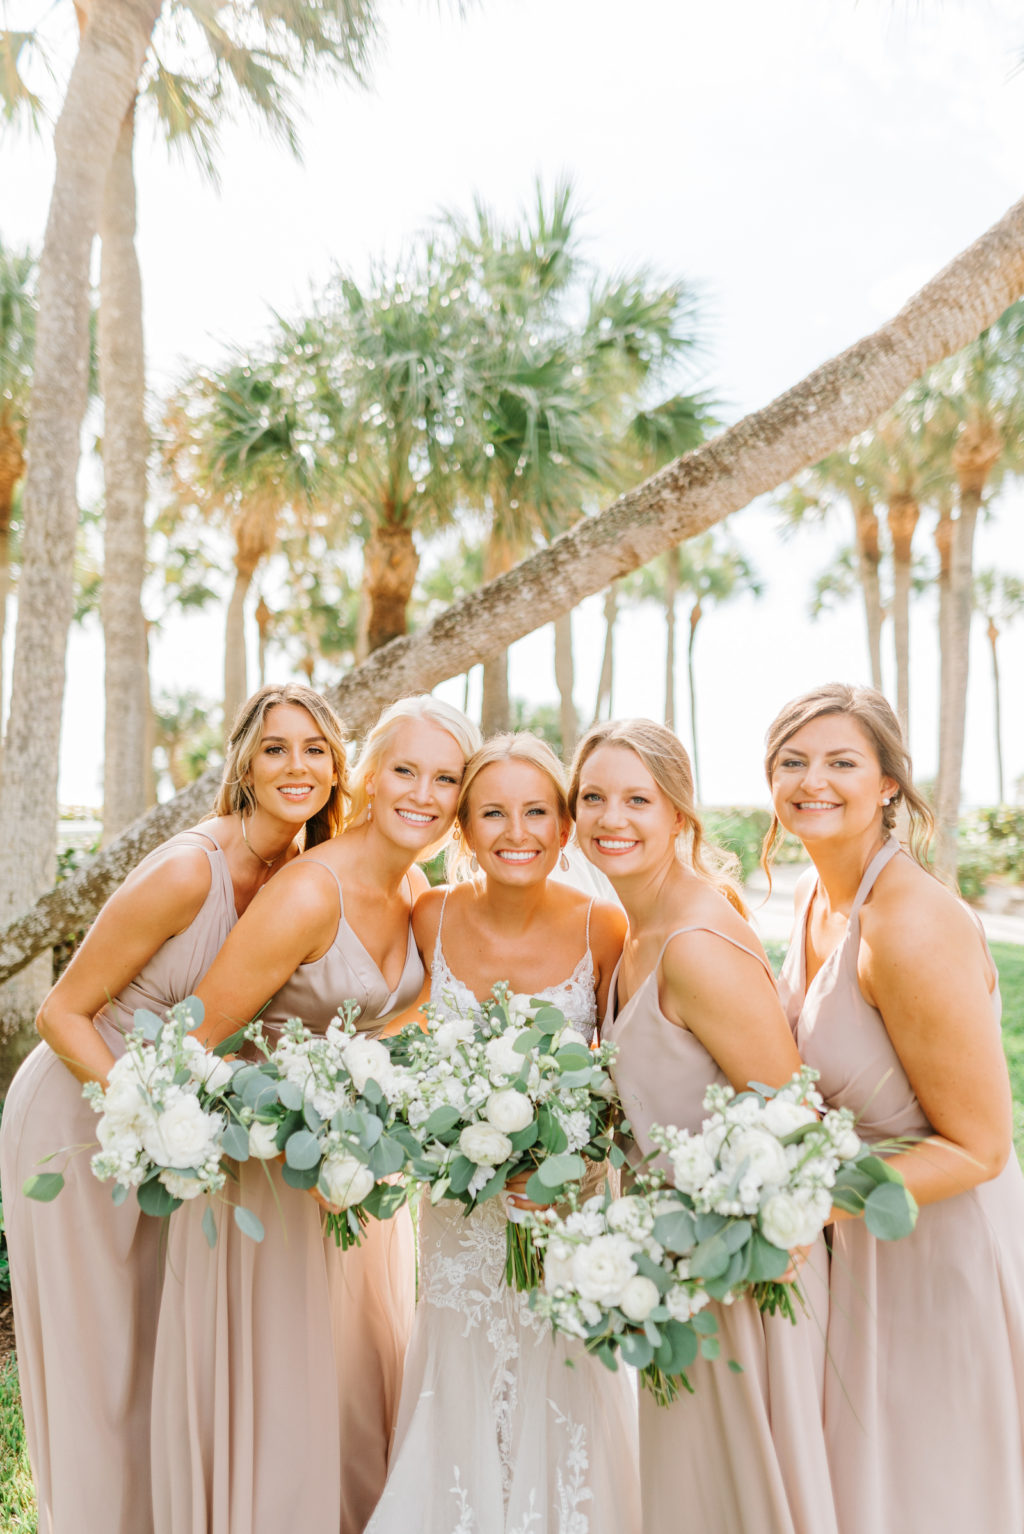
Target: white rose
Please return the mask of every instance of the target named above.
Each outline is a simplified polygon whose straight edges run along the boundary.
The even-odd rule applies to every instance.
[[[373,1079],[385,1091],[390,1069],[390,1054],[385,1045],[377,1040],[356,1038],[352,1040],[344,1050],[344,1060],[357,1092],[362,1092],[368,1080]]]
[[[180,1168],[198,1166],[209,1157],[215,1140],[223,1121],[217,1116],[205,1114],[195,1095],[182,1093],[142,1131],[142,1143],[151,1160],[160,1165]]]
[[[778,1192],[769,1196],[760,1207],[760,1224],[762,1233],[769,1242],[779,1248],[789,1251],[798,1246],[808,1245],[815,1240],[822,1227],[823,1221],[819,1219],[820,1207],[816,1200],[803,1200],[787,1192]]]
[[[768,1099],[762,1114],[762,1123],[765,1129],[777,1137],[781,1138],[806,1125],[817,1121],[817,1115],[805,1105],[778,1098]]]
[[[485,1052],[491,1077],[493,1081],[503,1082],[505,1078],[518,1076],[524,1065],[526,1057],[514,1048],[515,1041],[522,1036],[524,1030],[516,1028],[507,1030],[501,1034],[487,1041]]]
[[[159,1173],[159,1180],[172,1196],[185,1201],[198,1197],[203,1190],[202,1185],[198,1179],[185,1177],[179,1173],[169,1169],[165,1169]]]
[[[122,1130],[140,1133],[145,1126],[152,1122],[153,1113],[136,1078],[124,1076],[120,1079],[112,1079],[103,1096],[101,1107],[102,1116],[97,1131],[99,1136],[104,1125],[111,1134]]]
[[[657,1285],[649,1278],[643,1275],[636,1275],[628,1280],[623,1287],[618,1304],[627,1318],[635,1322],[643,1322],[659,1302],[660,1294]]]
[[[486,1119],[494,1127],[505,1134],[514,1134],[524,1129],[533,1122],[533,1107],[526,1095],[513,1089],[501,1089],[490,1093],[484,1110]]]
[[[186,1036],[184,1043],[187,1067],[193,1079],[203,1083],[213,1095],[220,1092],[230,1083],[233,1073],[230,1065],[221,1058],[203,1048],[199,1041],[191,1036]]]
[[[249,1152],[252,1157],[263,1160],[275,1158],[278,1153],[276,1140],[278,1125],[256,1121],[249,1126]]]
[[[344,1209],[359,1203],[366,1198],[374,1186],[375,1179],[369,1168],[356,1158],[345,1154],[327,1156],[320,1169],[319,1178],[322,1193],[329,1203],[339,1208]]]
[[[460,1135],[459,1148],[462,1155],[479,1166],[497,1166],[510,1158],[513,1148],[508,1136],[490,1123],[481,1122],[464,1127]]]
[[[432,1030],[431,1035],[438,1049],[448,1057],[454,1054],[458,1047],[472,1040],[474,1033],[474,1024],[470,1018],[452,1018],[442,1023]]]
[[[607,1212],[606,1218],[609,1229],[615,1232],[620,1232],[634,1239],[641,1239],[651,1233],[654,1223],[654,1215],[644,1200],[636,1195],[628,1195],[612,1202]]]
[[[721,1149],[720,1158],[723,1168],[732,1172],[744,1162],[748,1163],[745,1178],[755,1180],[763,1185],[783,1185],[788,1178],[788,1166],[784,1147],[770,1134],[761,1129],[744,1127],[732,1133]]]
[[[507,998],[505,1004],[510,1021],[523,1025],[532,1020],[535,1010],[532,1004],[532,997],[523,993],[512,993]]]
[[[572,1265],[574,1285],[583,1299],[605,1306],[617,1304],[626,1284],[636,1273],[636,1266],[632,1259],[630,1241],[619,1233],[596,1237],[589,1245],[580,1248],[574,1253]]]

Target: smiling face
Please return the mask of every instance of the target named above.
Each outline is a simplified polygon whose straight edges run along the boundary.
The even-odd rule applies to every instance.
[[[556,787],[547,772],[530,762],[512,757],[487,764],[476,775],[469,790],[464,840],[488,878],[502,883],[529,884],[544,880],[553,869],[570,830],[568,822],[561,820]]]
[[[870,839],[881,835],[883,802],[897,791],[896,781],[883,775],[873,741],[865,729],[851,715],[836,713],[819,716],[794,733],[779,749],[772,772],[771,786],[774,811],[784,828],[808,845],[833,838]]]
[[[312,716],[301,706],[286,703],[273,706],[265,714],[260,742],[250,766],[248,776],[256,802],[256,812],[265,811],[298,828],[326,804],[336,779],[335,765],[329,745]]]
[[[685,819],[657,783],[636,752],[624,745],[608,743],[596,747],[582,763],[576,807],[577,837],[585,856],[613,880],[647,871],[675,855],[675,843]]]
[[[372,807],[372,823],[381,833],[418,857],[423,851],[439,841],[452,826],[465,760],[461,747],[445,729],[424,719],[408,717],[400,719],[382,748],[379,763],[365,783]]]

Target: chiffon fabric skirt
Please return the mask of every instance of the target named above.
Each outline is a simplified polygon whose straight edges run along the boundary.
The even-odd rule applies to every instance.
[[[218,1240],[211,1249],[201,1228],[202,1208],[187,1205],[172,1217],[154,1380],[153,1465],[155,1534],[361,1534],[384,1485],[414,1302],[414,1247],[408,1210],[383,1223],[371,1220],[360,1245],[343,1252],[323,1232],[323,1212],[311,1197],[284,1184],[277,1164],[249,1162],[241,1166],[236,1199],[260,1218],[266,1235],[260,1244],[239,1232],[228,1206],[218,1209]]]
[[[0,1159],[4,1214],[11,1254],[17,1349],[28,1448],[37,1490],[40,1534],[147,1534],[150,1529],[149,1423],[152,1370],[161,1285],[163,1223],[141,1214],[134,1195],[116,1207],[111,1184],[99,1183],[89,1168],[98,1122],[77,1081],[47,1044],[38,1045],[25,1061],[13,1081],[4,1106]],[[38,1171],[63,1171],[66,1185],[53,1203],[27,1201],[21,1191],[25,1179]],[[100,1022],[97,1029],[116,1053],[123,1046],[115,1028]],[[40,1163],[63,1146],[79,1152]]]
[[[722,1351],[715,1361],[700,1359],[688,1373],[695,1394],[684,1393],[669,1407],[660,1407],[646,1389],[639,1392],[640,1458],[644,1534],[837,1534],[820,1420],[825,1376],[825,1322],[827,1314],[827,1253],[820,1239],[801,1270],[800,1285],[808,1307],[793,1326],[784,1316],[762,1316],[751,1299],[714,1307]],[[728,1368],[730,1359],[741,1365],[742,1373]],[[906,1524],[905,1534],[918,1526]]]
[[[528,1300],[504,1284],[506,1215],[501,1200],[491,1200],[468,1216],[455,1200],[431,1206],[426,1196],[420,1202],[420,1297],[406,1368],[391,1472],[368,1534],[408,1534],[413,1528],[435,1534],[640,1534],[635,1395],[629,1371],[612,1374],[571,1340],[559,1338],[529,1309]]]
[[[1024,1529],[1024,1177],[1014,1154],[997,1179],[921,1210],[914,1234],[891,1244],[874,1239],[860,1221],[842,1221],[834,1228],[825,1423],[841,1534],[909,1534],[918,1530],[1012,1534]]]

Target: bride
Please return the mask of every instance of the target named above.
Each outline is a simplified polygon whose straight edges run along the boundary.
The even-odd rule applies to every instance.
[[[458,1201],[420,1206],[419,1302],[407,1359],[389,1478],[366,1534],[407,1534],[410,1507],[419,1507],[421,1526],[439,1534],[637,1534],[640,1526],[634,1399],[626,1373],[612,1374],[572,1342],[556,1338],[529,1308],[528,1297],[505,1286],[505,1205],[495,1198],[467,1216]],[[430,974],[430,999],[441,1015],[484,1001],[497,981],[560,1006],[572,1025],[592,1038],[626,929],[622,910],[550,878],[572,829],[562,770],[550,747],[528,733],[495,737],[468,761],[456,811],[461,863],[470,858],[470,880],[426,893],[417,901],[412,927]]]

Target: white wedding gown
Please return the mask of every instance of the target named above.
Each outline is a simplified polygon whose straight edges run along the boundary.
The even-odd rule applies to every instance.
[[[419,1208],[419,1297],[405,1371],[388,1481],[366,1534],[407,1534],[411,1527],[428,1534],[639,1534],[640,1520],[635,1388],[627,1370],[611,1373],[573,1340],[557,1336],[529,1309],[528,1298],[505,1285],[506,1213],[502,1199],[492,1199],[467,1216],[461,1203],[448,1199],[433,1207],[425,1196]],[[568,980],[535,993],[559,1007],[576,1028],[592,1038],[597,1022],[588,910],[586,951]],[[443,909],[431,969],[431,1003],[442,1013],[478,1006],[471,992],[449,969],[442,950]]]

